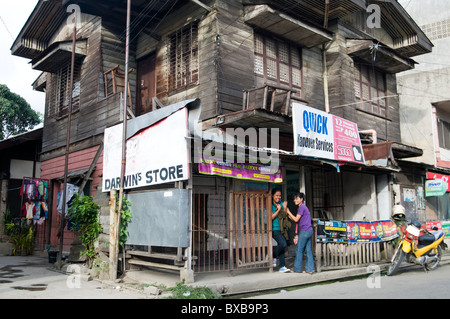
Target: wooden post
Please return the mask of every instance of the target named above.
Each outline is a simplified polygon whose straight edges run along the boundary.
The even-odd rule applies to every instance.
[[[118,238],[119,238],[118,233],[120,229],[120,216],[116,209],[116,200],[117,190],[110,190],[110,200],[109,204],[110,210],[110,228],[109,251],[109,272],[110,280],[115,281],[117,278],[118,250],[118,245],[119,247]]]

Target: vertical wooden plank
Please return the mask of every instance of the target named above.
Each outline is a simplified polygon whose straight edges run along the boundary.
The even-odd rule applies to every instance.
[[[234,235],[235,255],[235,264],[237,268],[239,261],[239,232],[238,221],[239,201],[239,194],[234,194]]]
[[[229,237],[228,246],[228,252],[229,256],[228,259],[228,263],[229,269],[233,268],[234,261],[233,250],[233,245],[235,238],[233,233],[235,228],[234,227],[234,218],[235,206],[234,207],[235,199],[234,192],[230,191],[228,193],[228,211],[226,216],[229,216],[228,229],[228,239]],[[228,185],[228,189],[231,190],[232,189],[232,185],[231,180]]]
[[[256,233],[257,231],[256,238],[256,243],[255,243],[257,247],[257,260],[260,261],[264,261],[261,257],[262,239],[263,234],[261,232],[261,213],[260,209],[261,205],[261,199],[263,198],[261,194],[258,194],[256,198],[256,205],[255,209],[256,217],[256,228],[257,226]]]
[[[249,224],[249,234],[250,239],[248,244],[250,249],[249,254],[251,257],[251,262],[253,262],[256,260],[255,249],[255,241],[256,243],[255,236],[255,202],[254,204],[255,199],[255,195],[253,194],[249,194],[249,206],[248,211],[249,211],[247,223]]]
[[[272,263],[273,255],[273,251],[272,230],[272,221],[271,216],[272,218],[271,198],[270,194],[266,194],[266,204],[265,202],[266,210],[267,230],[266,236],[267,236],[268,249],[267,253],[270,270],[272,273],[273,269],[273,265]]]
[[[117,270],[118,250],[117,248],[119,244],[117,239],[119,238],[118,233],[120,225],[120,214],[116,210],[116,198],[117,190],[111,190],[110,195],[110,203],[109,201],[110,209],[110,227],[109,250],[109,275],[111,280],[115,280],[117,277]]]
[[[240,199],[240,230],[239,228],[240,235],[241,255],[241,263],[245,264],[246,260],[245,251],[245,246],[244,227],[244,208],[243,203],[244,205],[245,195],[243,194],[241,194]]]
[[[321,252],[322,248],[322,243],[316,243],[315,256],[316,254],[316,268],[317,272],[321,272],[322,260],[322,256]]]

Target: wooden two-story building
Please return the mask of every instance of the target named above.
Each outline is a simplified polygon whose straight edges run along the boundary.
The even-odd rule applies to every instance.
[[[402,144],[399,121],[399,105],[396,87],[396,73],[414,68],[414,56],[431,52],[432,44],[396,0],[282,0],[274,1],[252,0],[131,0],[129,83],[125,85],[125,46],[127,1],[40,0],[12,47],[12,53],[30,60],[33,68],[44,72],[33,86],[47,95],[43,138],[41,176],[52,181],[53,198],[57,198],[63,176],[69,96],[73,97],[69,170],[70,181],[75,184],[89,180],[85,193],[90,194],[100,191],[103,172],[103,138],[105,129],[120,123],[124,105],[130,108],[129,117],[139,117],[184,100],[197,99],[201,102],[200,121],[204,130],[219,132],[231,128],[277,129],[279,136],[276,153],[281,159],[282,182],[278,184],[245,179],[203,174],[193,159],[189,181],[164,184],[158,189],[190,189],[191,214],[187,217],[189,250],[186,255],[195,271],[209,271],[258,266],[271,267],[267,246],[271,241],[269,234],[258,243],[247,238],[250,233],[270,234],[270,225],[262,214],[269,210],[268,193],[274,186],[283,190],[283,198],[290,200],[294,191],[303,190],[307,197],[306,203],[315,218],[329,218],[338,220],[389,219],[392,205],[405,199],[399,193],[393,194],[393,186],[404,173],[404,181],[397,190],[421,184],[421,172],[402,170],[396,160],[421,154],[422,150]],[[365,149],[366,163],[353,164],[295,155],[292,113],[292,103],[298,103],[357,123]],[[73,91],[68,93],[72,49],[73,19],[67,11],[68,5],[76,5],[78,16]],[[58,214],[54,213],[52,223],[55,236],[59,226]],[[250,225],[249,218],[254,218],[257,229]],[[160,207],[148,207],[149,211],[159,212]],[[126,103],[122,100],[126,89],[129,94]],[[52,235],[52,245],[57,245],[56,237]],[[85,174],[95,165],[92,175]],[[64,241],[70,246],[70,234]],[[56,200],[52,208],[56,213]]]

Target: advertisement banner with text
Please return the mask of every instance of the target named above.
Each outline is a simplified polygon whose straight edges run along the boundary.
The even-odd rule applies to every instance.
[[[365,162],[364,155],[358,131],[357,124],[347,120],[319,110],[297,103],[293,103],[293,123],[294,145],[294,154],[302,156],[320,158],[333,160],[341,162],[350,162],[364,164]]]

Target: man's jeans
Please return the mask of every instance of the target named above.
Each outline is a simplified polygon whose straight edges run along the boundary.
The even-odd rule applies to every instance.
[[[285,253],[284,251],[287,246],[287,243],[285,238],[281,232],[282,231],[277,230],[273,230],[272,233],[273,238],[275,239],[277,243],[277,247],[274,255],[273,258],[279,258],[280,262],[280,268],[284,267],[285,265]]]
[[[294,272],[302,272],[303,264],[303,254],[306,249],[307,261],[306,259],[305,270],[307,272],[315,272],[314,261],[312,251],[312,240],[313,230],[308,231],[300,231],[299,234],[296,255],[294,263],[294,269],[293,267]]]

